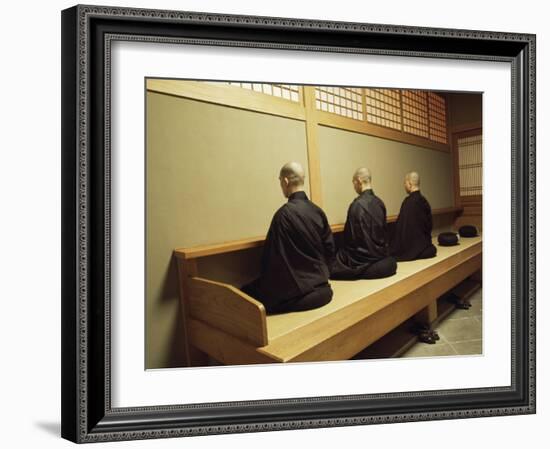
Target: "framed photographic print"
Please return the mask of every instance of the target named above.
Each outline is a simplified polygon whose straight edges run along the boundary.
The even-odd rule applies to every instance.
[[[535,35],[91,6],[76,6],[62,12],[62,153],[63,253],[62,272],[62,436],[75,443],[535,413]]]

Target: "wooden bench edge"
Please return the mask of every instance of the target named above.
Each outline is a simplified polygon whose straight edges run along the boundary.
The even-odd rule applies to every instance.
[[[194,276],[187,279],[189,292],[187,303],[189,307],[189,316],[219,329],[238,338],[248,341],[258,347],[268,344],[266,313],[264,305],[235,287],[229,284]],[[210,302],[221,298],[215,311],[212,310]]]
[[[382,305],[373,313],[366,316],[358,311],[365,304],[367,300],[372,301],[378,298],[387,298],[388,290],[395,289],[396,283],[367,296],[341,309],[271,340],[262,350],[266,354],[278,357],[285,361],[303,361],[307,354],[323,343],[344,333],[352,327],[383,313],[395,303],[416,295],[424,290],[429,293],[431,284],[437,281],[443,275],[438,275],[416,287],[409,289],[404,296],[400,296]],[[331,334],[312,345],[304,344],[304,335],[309,329],[330,328],[331,323],[341,321],[342,317],[351,317],[346,324],[334,327]],[[455,254],[451,259],[458,255],[460,260],[455,263],[446,271],[447,273],[460,268],[479,258],[479,267],[481,267],[482,253],[481,247],[482,241],[467,249],[473,251],[465,260],[462,253]],[[403,279],[400,283],[405,281],[414,284],[417,278],[422,275],[422,271]],[[292,346],[292,342],[300,341],[306,349],[302,350],[298,348],[294,351],[288,351]],[[422,302],[423,306],[410,315],[409,317],[420,311],[424,307],[428,305],[430,301],[438,299],[434,297]],[[478,268],[475,262],[471,269],[465,270],[475,272]]]
[[[273,355],[268,354],[251,344],[219,329],[201,321],[191,318],[189,321],[189,334],[191,338],[191,344],[221,363],[228,365],[282,363],[281,359]]]

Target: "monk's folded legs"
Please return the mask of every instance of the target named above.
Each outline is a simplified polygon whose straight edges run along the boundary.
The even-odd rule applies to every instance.
[[[393,256],[389,256],[376,262],[371,265],[362,272],[360,278],[365,279],[376,279],[383,278],[391,276],[395,274],[397,269],[397,264],[396,260]]]
[[[327,284],[316,287],[313,291],[300,298],[294,298],[284,302],[277,306],[273,307],[269,310],[267,312],[271,314],[276,313],[282,313],[296,311],[302,311],[309,310],[321,307],[329,303],[333,296],[333,292],[329,284]]]
[[[256,280],[242,287],[241,290],[245,293],[264,304],[267,314],[285,313],[287,312],[311,310],[325,305],[330,302],[333,296],[333,291],[328,283],[317,286],[314,290],[306,295],[282,301],[277,304],[271,304],[264,301],[258,287],[259,281],[257,278]]]
[[[435,257],[437,253],[437,251],[436,247],[432,244],[426,248],[421,252],[417,258],[418,259],[425,259]]]
[[[397,264],[395,257],[391,256],[389,256],[372,263],[365,268],[361,266],[353,268],[350,268],[344,265],[337,257],[331,268],[331,274],[330,278],[334,280],[346,280],[369,279],[375,279],[388,277],[396,274]]]
[[[407,257],[400,256],[396,256],[396,259],[398,262],[415,260],[422,259],[426,259],[435,257],[437,254],[437,248],[432,244],[429,245],[429,246],[424,249],[415,257],[413,257],[410,255]]]

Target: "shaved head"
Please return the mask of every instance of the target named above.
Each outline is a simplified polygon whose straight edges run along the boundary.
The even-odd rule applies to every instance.
[[[301,164],[297,162],[288,162],[281,168],[280,173],[280,178],[286,178],[288,181],[288,185],[294,187],[304,186],[305,175],[304,170]]]
[[[418,173],[414,171],[411,171],[405,175],[404,188],[407,193],[411,193],[420,189],[420,178]]]
[[[282,190],[284,196],[288,198],[294,193],[298,191],[303,191],[305,176],[304,170],[301,164],[297,162],[288,162],[281,168],[279,176],[280,186]]]
[[[371,173],[369,169],[367,168],[362,167],[357,169],[354,174],[354,178],[358,180],[362,183],[365,184],[370,184],[371,182]]]
[[[369,169],[364,167],[361,167],[356,170],[353,176],[352,180],[353,186],[355,190],[360,195],[364,190],[371,189],[371,173]]]
[[[419,187],[420,185],[420,178],[418,173],[414,171],[413,171],[406,174],[406,180],[410,182],[413,187]]]

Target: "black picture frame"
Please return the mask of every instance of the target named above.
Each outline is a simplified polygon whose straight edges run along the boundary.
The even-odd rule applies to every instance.
[[[535,35],[525,34],[259,17],[78,5],[62,12],[62,436],[76,443],[337,426],[535,413]],[[301,398],[209,404],[112,408],[110,378],[110,148],[109,84],[110,68],[110,42],[116,39],[163,43],[188,42],[259,48],[292,49],[460,59],[508,61],[512,68],[512,111],[511,124],[512,146],[512,300],[511,385],[506,387],[410,392],[332,397]]]

